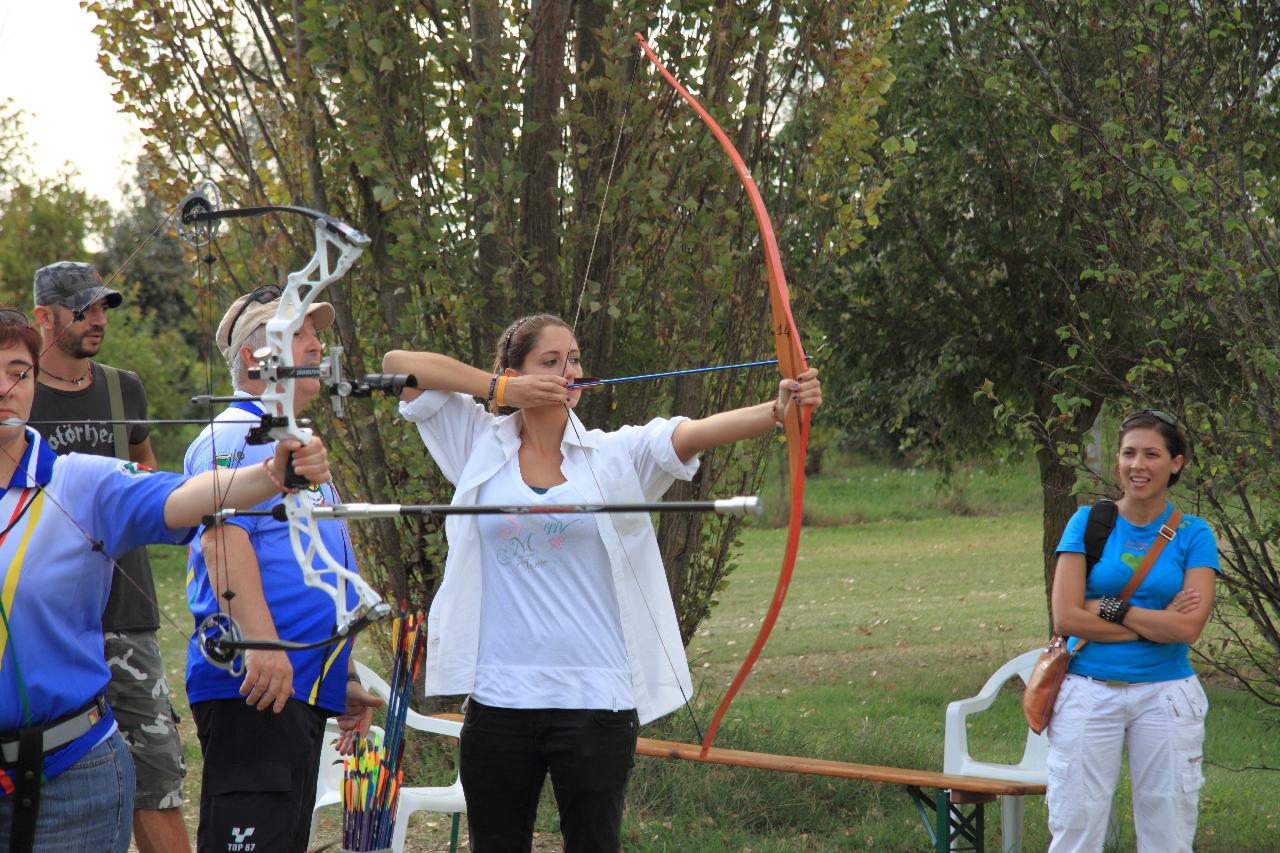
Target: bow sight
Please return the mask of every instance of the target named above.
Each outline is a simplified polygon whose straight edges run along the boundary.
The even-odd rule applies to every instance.
[[[407,387],[417,387],[416,377],[411,374],[365,374],[361,379],[354,382],[345,378],[341,361],[343,346],[333,346],[320,364],[313,366],[285,366],[279,357],[266,346],[254,352],[254,356],[258,361],[258,366],[247,371],[249,378],[274,383],[285,379],[314,378],[319,379],[328,396],[335,416],[342,417],[344,413],[343,399],[347,397],[365,398],[380,393],[397,396]]]

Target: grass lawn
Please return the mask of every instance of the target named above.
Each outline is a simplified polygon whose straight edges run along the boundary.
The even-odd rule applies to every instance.
[[[727,716],[716,745],[868,763],[941,770],[945,704],[971,695],[1002,662],[1042,641],[1046,628],[1039,555],[1040,523],[1034,474],[1023,467],[1006,476],[981,470],[961,471],[944,488],[930,475],[868,465],[842,466],[837,475],[811,480],[809,508],[816,525],[805,530],[792,589],[764,654]],[[624,833],[627,851],[928,850],[927,835],[909,799],[897,787],[640,758],[633,778]],[[1280,850],[1280,772],[1231,769],[1261,765],[1280,767],[1280,739],[1248,698],[1212,677],[1205,677],[1211,702],[1197,850],[1268,851]],[[752,529],[743,538],[739,568],[688,651],[698,693],[692,706],[703,727],[754,637],[777,576],[785,533],[775,529]],[[980,758],[1015,760],[1026,732],[1016,695],[1010,693],[972,723],[971,740]],[[182,637],[166,627],[160,631],[187,745],[189,803],[196,803],[199,756],[182,689]],[[187,629],[179,550],[152,549],[165,610]],[[419,814],[410,828],[411,851],[447,850],[448,819]],[[1044,849],[1047,842],[1043,798],[1028,800],[1024,850]],[[645,735],[689,741],[697,737],[688,713],[681,712],[647,728]],[[554,808],[546,801],[538,820],[539,849],[558,849]],[[1127,786],[1119,798],[1122,850],[1135,847]],[[998,849],[998,807],[988,808],[987,843]]]

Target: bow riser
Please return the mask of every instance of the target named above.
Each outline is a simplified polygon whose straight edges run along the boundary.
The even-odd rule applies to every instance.
[[[295,554],[299,554],[304,584],[324,592],[335,602],[336,635],[345,636],[354,624],[361,620],[376,621],[390,614],[390,608],[373,588],[357,574],[338,562],[324,545],[317,522],[312,515],[309,503],[303,494],[286,496],[284,502],[289,525],[290,540]],[[348,608],[346,586],[349,582],[359,601],[354,608]],[[314,566],[317,557],[327,568],[316,570]],[[303,532],[309,537],[306,545],[302,541]],[[325,577],[332,575],[333,583],[326,582]]]
[[[324,289],[347,273],[371,241],[367,235],[319,211],[301,207],[279,205],[219,211],[203,194],[193,194],[183,205],[182,222],[190,226],[203,225],[211,238],[220,219],[253,216],[273,212],[286,212],[304,215],[313,221],[314,252],[304,267],[288,275],[274,316],[265,324],[266,345],[254,354],[259,363],[254,375],[267,384],[259,399],[265,411],[254,441],[295,439],[306,445],[313,431],[300,425],[295,415],[296,380],[301,378],[293,357],[293,337],[303,326],[308,312]],[[290,542],[305,585],[323,592],[335,605],[335,633],[327,640],[308,644],[277,640],[261,641],[244,638],[229,612],[223,620],[210,623],[208,635],[202,631],[202,653],[214,664],[236,673],[240,652],[251,649],[299,650],[333,643],[388,615],[391,609],[365,580],[333,556],[321,537],[311,501],[305,493],[286,494],[282,500]],[[284,484],[292,489],[308,485],[292,474],[291,467]],[[348,583],[357,596],[354,608],[347,605]],[[335,357],[328,372],[335,378],[340,371]],[[324,369],[316,372],[323,381]]]

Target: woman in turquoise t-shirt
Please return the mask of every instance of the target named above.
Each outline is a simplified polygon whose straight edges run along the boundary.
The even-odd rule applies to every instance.
[[[1191,850],[1196,827],[1207,699],[1188,660],[1188,646],[1199,638],[1211,610],[1219,556],[1213,534],[1203,520],[1186,514],[1125,609],[1106,600],[1119,595],[1163,529],[1174,508],[1166,494],[1186,465],[1186,440],[1172,415],[1145,409],[1126,418],[1121,425],[1116,473],[1123,491],[1114,528],[1096,565],[1086,571],[1084,535],[1090,508],[1081,508],[1068,524],[1060,541],[1052,594],[1055,628],[1061,634],[1090,641],[1073,659],[1057,701],[1048,733],[1048,804],[1051,853],[1101,851],[1124,748],[1128,747],[1138,851],[1168,853]]]

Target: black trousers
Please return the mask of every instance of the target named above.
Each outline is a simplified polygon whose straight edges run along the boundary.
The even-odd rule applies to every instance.
[[[559,812],[565,853],[618,853],[626,787],[633,763],[638,731],[636,710],[618,711],[544,709],[530,710],[497,708],[469,701],[460,741],[460,772],[466,800],[472,853],[523,853],[530,850],[539,796],[546,777],[550,773]]]
[[[327,713],[299,700],[290,699],[280,714],[249,707],[242,698],[200,702],[190,705],[204,759],[201,784],[197,845],[199,853],[227,853],[231,851],[280,851],[284,853],[305,853],[316,793],[318,767]]]

